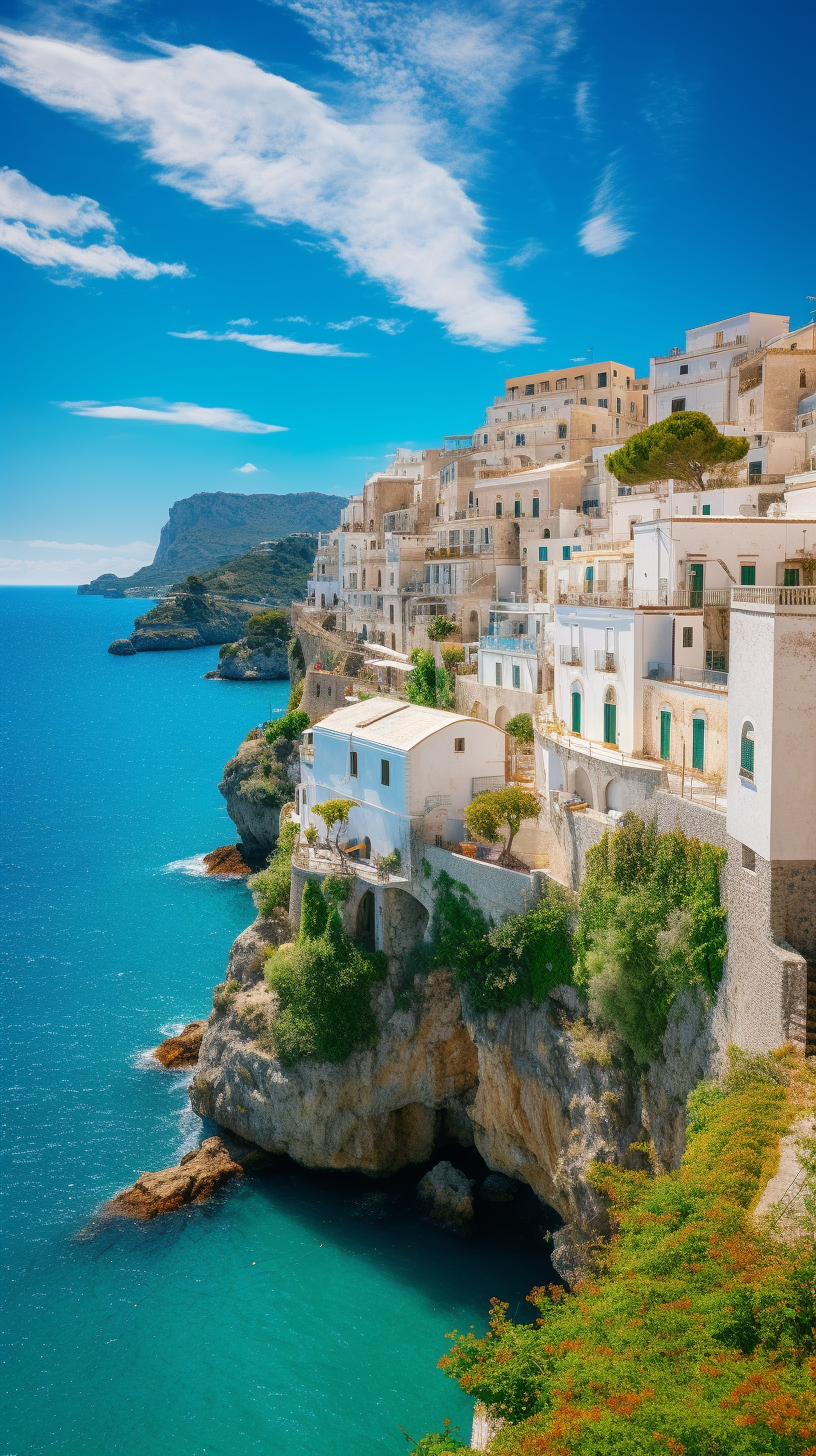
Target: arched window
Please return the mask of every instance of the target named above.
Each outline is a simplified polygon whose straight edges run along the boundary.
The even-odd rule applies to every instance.
[[[580,686],[576,684],[572,686],[571,695],[571,728],[573,733],[581,734],[582,707],[582,696]]]
[[[742,727],[740,745],[740,777],[749,781],[754,782],[754,729],[751,722],[746,721]]]
[[[610,687],[606,690],[604,701],[604,743],[608,745],[617,746],[616,698],[614,689]]]
[[[550,532],[549,528],[545,528],[543,532],[543,539],[550,539]]]
[[[672,717],[671,710],[667,707],[661,707],[660,712],[660,756],[662,760],[669,761],[671,757],[671,735]]]
[[[706,723],[705,714],[700,709],[692,715],[692,768],[697,770],[701,773],[705,771],[706,744]]]

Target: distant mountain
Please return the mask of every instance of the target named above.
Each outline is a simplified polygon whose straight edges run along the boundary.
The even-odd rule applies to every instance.
[[[313,533],[332,529],[339,524],[341,507],[346,504],[345,498],[314,492],[246,495],[222,492],[208,493],[202,492],[177,502],[171,507],[153,563],[124,579],[108,573],[79,588],[77,593],[118,597],[151,595],[192,573],[202,573],[245,554],[262,541],[277,541],[294,533]]]
[[[226,564],[198,574],[207,593],[239,600],[264,601],[270,605],[288,606],[294,601],[303,600],[306,594],[306,584],[312,570],[318,538],[303,533],[291,535],[271,546],[237,557]],[[174,584],[177,589],[184,589],[182,582]]]

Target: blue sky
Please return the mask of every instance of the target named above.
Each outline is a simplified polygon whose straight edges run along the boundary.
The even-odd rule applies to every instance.
[[[811,6],[721,1],[705,11],[513,0],[270,0],[50,3],[5,4],[0,47],[3,152],[0,163],[0,263],[5,341],[2,390],[5,503],[0,549],[6,581],[82,581],[105,569],[126,573],[150,558],[171,502],[199,490],[283,491],[309,489],[350,494],[397,444],[436,445],[443,434],[472,430],[508,375],[611,355],[645,373],[650,355],[682,342],[684,328],[751,308],[806,320],[816,284],[812,269],[812,86],[805,63],[814,41]]]

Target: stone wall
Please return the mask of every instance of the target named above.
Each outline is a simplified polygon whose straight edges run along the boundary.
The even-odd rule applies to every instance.
[[[354,690],[354,678],[342,674],[317,671],[309,667],[305,673],[303,693],[300,705],[301,710],[307,712],[313,725],[337,709],[345,705],[346,688]]]
[[[533,715],[542,714],[551,701],[552,693],[530,693],[515,689],[480,683],[475,675],[456,675],[456,711],[467,716],[474,716],[482,721],[497,723],[496,715],[504,709],[505,721],[521,713]]]

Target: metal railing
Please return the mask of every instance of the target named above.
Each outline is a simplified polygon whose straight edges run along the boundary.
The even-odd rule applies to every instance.
[[[486,792],[495,792],[505,787],[506,782],[505,775],[500,775],[477,777],[472,778],[471,785],[471,795],[474,799],[478,794]]]
[[[567,645],[561,645],[560,650],[560,660],[561,664],[566,665],[581,666],[582,660],[580,648]]]
[[[597,607],[631,608],[633,604],[633,595],[631,591],[601,591],[590,593],[576,591],[572,592],[558,592],[558,604]]]
[[[485,650],[500,651],[513,651],[533,655],[537,653],[537,638],[526,635],[508,637],[489,634],[480,637],[480,647]]]
[[[647,674],[649,680],[672,682],[686,685],[727,690],[728,672],[704,668],[700,669],[675,665],[649,662]]]
[[[639,589],[634,592],[634,606],[639,607],[667,607],[701,609],[705,606],[718,606],[725,607],[729,605],[733,588],[729,587],[698,590],[690,589],[665,590]]]
[[[617,670],[615,653],[599,649],[595,651],[595,667],[598,671],[611,673],[615,673]]]
[[[758,603],[768,605],[801,606],[816,606],[816,585],[804,585],[802,586],[742,586],[734,589],[732,593],[732,601],[736,603]]]

